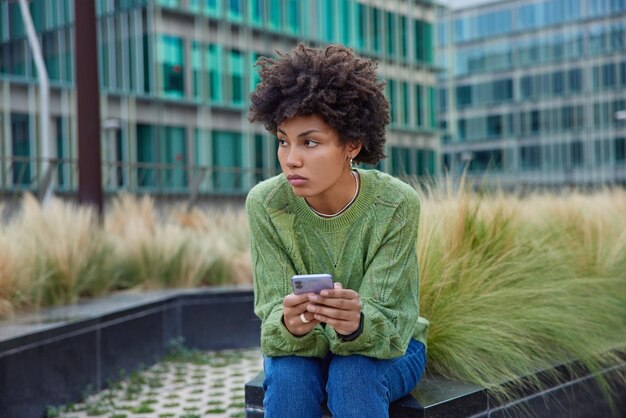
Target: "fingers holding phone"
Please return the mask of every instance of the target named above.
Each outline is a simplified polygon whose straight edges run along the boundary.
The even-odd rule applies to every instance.
[[[311,302],[307,307],[309,312],[313,313],[316,320],[326,323],[334,328],[337,333],[344,335],[348,335],[359,329],[361,318],[361,309],[362,307],[359,294],[355,291],[351,289],[343,289],[340,283],[335,283],[333,289],[326,289],[321,291],[319,295],[315,294],[309,294],[309,301]]]
[[[320,322],[314,318],[313,314],[307,311],[307,307],[310,303],[308,299],[308,293],[305,293],[297,295],[292,293],[283,299],[283,321],[286,327],[293,335],[300,336],[304,335],[311,331]]]

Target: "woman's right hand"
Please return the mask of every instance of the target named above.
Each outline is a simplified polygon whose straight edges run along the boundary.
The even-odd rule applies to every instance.
[[[312,330],[320,321],[314,319],[312,313],[307,311],[307,307],[310,302],[308,297],[309,293],[296,295],[292,293],[286,296],[283,301],[283,321],[287,329],[295,336],[301,336],[306,334]],[[309,322],[304,322],[301,317],[302,313]]]

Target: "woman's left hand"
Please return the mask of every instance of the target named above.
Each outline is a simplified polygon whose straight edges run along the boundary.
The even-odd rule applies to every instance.
[[[356,331],[359,327],[361,316],[361,307],[360,296],[356,291],[349,289],[343,289],[341,283],[335,283],[332,290],[326,289],[321,291],[320,295],[312,294],[309,297],[309,301],[313,303],[308,305],[307,310],[313,313],[316,320],[323,322],[333,327],[337,333],[344,335],[349,335]]]

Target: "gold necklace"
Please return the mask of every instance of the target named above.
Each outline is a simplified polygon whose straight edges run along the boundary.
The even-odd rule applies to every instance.
[[[315,209],[305,200],[312,211],[319,216],[325,218],[330,218],[335,217],[341,214],[349,208],[351,204],[355,201],[360,189],[360,184],[358,175],[354,171],[350,171],[355,181],[355,193],[349,202],[342,208],[337,212],[333,214],[325,214],[320,212]]]

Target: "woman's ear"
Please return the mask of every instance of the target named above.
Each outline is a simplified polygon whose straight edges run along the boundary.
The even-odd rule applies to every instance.
[[[353,141],[355,142],[350,142],[347,147],[347,149],[350,159],[352,159],[356,158],[360,151],[362,147],[362,142],[360,141]]]

